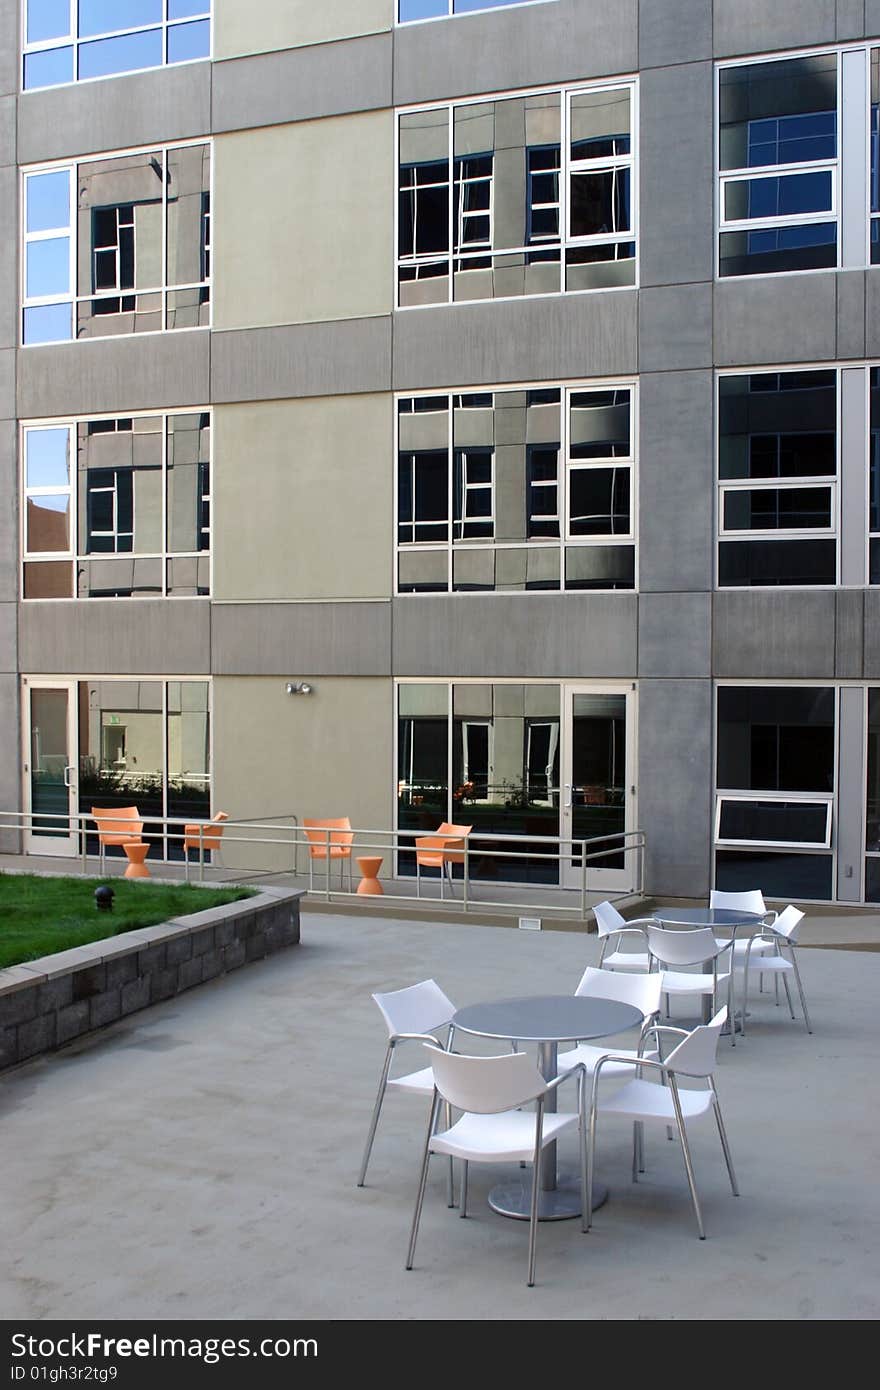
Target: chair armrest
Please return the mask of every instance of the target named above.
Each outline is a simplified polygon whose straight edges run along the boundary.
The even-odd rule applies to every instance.
[[[609,938],[614,937],[621,937],[625,935],[639,935],[643,940],[647,941],[647,933],[645,929],[641,927],[632,927],[629,926],[615,929],[608,934]]]
[[[650,1067],[666,1073],[670,1070],[665,1063],[645,1058],[634,1060],[631,1055],[608,1053],[599,1058],[594,1069],[594,1089],[600,1073],[603,1066],[611,1062],[625,1063],[633,1067]]]
[[[648,1037],[652,1035],[656,1037],[659,1045],[659,1034],[672,1034],[680,1038],[687,1038],[689,1034],[688,1030],[682,1029],[669,1025],[660,1025],[654,1024],[646,1027],[643,1031],[638,1044],[640,1053]]]
[[[398,1042],[403,1041],[413,1041],[425,1043],[432,1045],[436,1047],[441,1047],[438,1040],[433,1034],[402,1033],[404,1034],[392,1034],[389,1040],[392,1046]]]
[[[586,1068],[584,1063],[577,1063],[570,1069],[548,1082],[547,1082],[544,1094],[556,1089],[565,1082],[572,1079],[578,1072],[586,1074]]]

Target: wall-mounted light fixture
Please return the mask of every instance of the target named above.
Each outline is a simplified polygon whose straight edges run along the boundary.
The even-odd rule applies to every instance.
[[[304,681],[290,681],[285,685],[287,695],[312,695],[314,688],[312,685]]]

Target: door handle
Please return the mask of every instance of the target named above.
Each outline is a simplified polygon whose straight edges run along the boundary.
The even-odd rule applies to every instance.
[[[75,772],[75,765],[68,765],[64,767],[63,777],[65,786],[71,789],[72,785],[71,774]]]
[[[572,808],[573,801],[572,800],[572,784],[565,783],[566,796],[564,809],[569,810]]]

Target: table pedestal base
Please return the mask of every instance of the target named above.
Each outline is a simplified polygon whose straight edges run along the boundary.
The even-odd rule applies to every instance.
[[[580,1180],[563,1178],[554,1190],[539,1192],[538,1218],[541,1222],[578,1218],[582,1212]],[[490,1207],[501,1215],[520,1220],[529,1220],[531,1207],[531,1181],[511,1180],[493,1187],[488,1198]],[[593,1182],[593,1211],[607,1201],[608,1191],[603,1184]]]

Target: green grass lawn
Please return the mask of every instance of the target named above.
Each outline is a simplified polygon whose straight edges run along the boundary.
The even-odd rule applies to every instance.
[[[113,879],[111,883],[115,895],[112,912],[97,911],[93,892],[107,880],[70,877],[58,878],[0,873],[0,969],[50,954],[251,896],[253,890],[238,888],[212,889],[186,885],[169,885]]]

